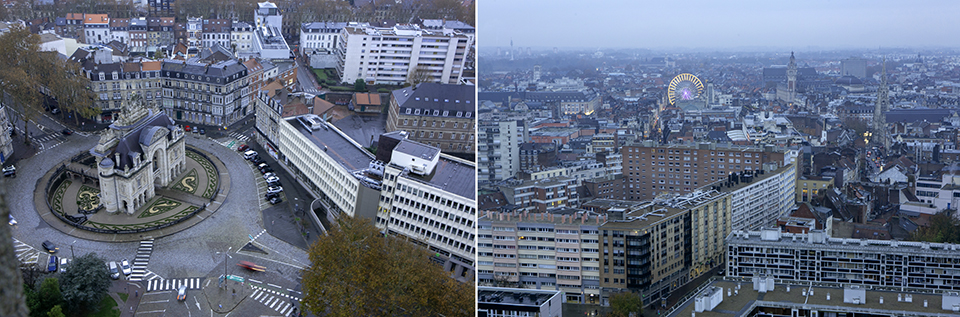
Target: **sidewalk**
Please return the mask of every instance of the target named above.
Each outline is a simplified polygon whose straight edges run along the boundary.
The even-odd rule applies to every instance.
[[[127,317],[134,316],[144,291],[140,283],[130,282],[124,279],[114,280],[107,294],[111,297],[118,303],[117,308],[119,309],[121,317]],[[117,293],[128,294],[127,301],[123,301]]]

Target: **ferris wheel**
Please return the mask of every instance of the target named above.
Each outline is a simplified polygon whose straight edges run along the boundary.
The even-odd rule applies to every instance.
[[[700,96],[704,88],[702,82],[695,75],[688,73],[683,73],[674,77],[669,84],[668,89],[669,104],[673,105],[680,100],[693,100]]]

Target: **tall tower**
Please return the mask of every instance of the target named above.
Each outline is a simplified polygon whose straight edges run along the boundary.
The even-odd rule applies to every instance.
[[[511,38],[510,43],[510,59],[511,61],[514,60],[515,51],[514,50],[513,40]]]
[[[538,82],[540,81],[541,73],[541,65],[536,65],[534,66],[533,75],[533,80],[534,82]]]
[[[797,68],[795,60],[794,54],[792,51],[787,68],[786,74],[787,78],[788,101],[792,103],[795,99],[797,73]]]
[[[886,79],[885,62],[885,57],[882,62],[881,81],[878,89],[873,121],[873,141],[883,145],[885,150],[889,149],[889,139],[887,136],[886,122],[884,113],[889,110],[889,104],[888,87]]]

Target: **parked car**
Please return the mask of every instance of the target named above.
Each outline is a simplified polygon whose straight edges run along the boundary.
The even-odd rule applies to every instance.
[[[265,199],[268,200],[272,199],[273,198],[279,197],[279,193],[278,192],[276,193],[268,193],[265,195]]]
[[[17,221],[15,220],[13,216],[8,214],[9,218],[9,222],[7,223],[12,226],[17,225]]]
[[[120,273],[118,264],[114,261],[112,261],[108,263],[108,267],[110,275],[112,279],[119,279]]]
[[[281,198],[277,197],[274,197],[270,199],[269,202],[273,205],[280,203],[283,201]]]
[[[123,259],[120,263],[120,266],[121,270],[124,275],[128,276],[132,273],[132,269],[130,264],[127,259]]]
[[[65,270],[70,261],[70,259],[62,258],[60,258],[59,265],[59,269],[61,273],[64,272],[65,272]]]
[[[274,171],[271,167],[267,166],[260,170],[260,172],[266,174],[264,173],[274,172]]]
[[[59,114],[60,112],[59,108],[52,108],[51,111],[52,114]]]
[[[278,176],[274,173],[270,172],[263,174],[263,178],[266,179],[271,178],[269,177],[274,177]]]
[[[178,301],[182,301],[185,300],[186,296],[187,285],[186,287],[185,283],[184,285],[181,285],[178,289],[177,295],[177,299]]]
[[[267,163],[261,163],[257,165],[257,169],[262,171],[265,168],[269,166]]]
[[[250,160],[257,156],[258,153],[257,152],[252,150],[247,150],[249,151],[244,152],[243,157],[248,160]]]
[[[205,133],[205,128],[199,128],[199,134],[204,135]]]
[[[55,253],[58,251],[58,247],[55,244],[48,240],[47,240],[42,243],[42,247],[50,253]]]
[[[10,165],[12,166],[3,167],[2,171],[5,177],[16,177],[16,170],[15,166]]]
[[[65,135],[71,135],[73,133],[70,129],[66,129],[66,128],[62,130],[61,133]]]
[[[243,144],[239,146],[237,150],[241,152],[243,152],[249,149],[249,146],[245,144]]]
[[[264,161],[258,156],[256,156],[252,158],[251,161],[253,164],[257,164],[264,163]]]
[[[189,132],[191,131],[191,127],[189,126],[184,126],[184,130],[185,132]]]
[[[58,256],[50,255],[47,268],[48,272],[53,272],[57,271],[58,260]]]
[[[271,186],[267,188],[267,193],[279,193],[283,191],[283,190],[282,186]]]

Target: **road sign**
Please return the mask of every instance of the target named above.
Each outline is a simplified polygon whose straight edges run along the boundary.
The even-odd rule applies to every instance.
[[[234,281],[243,283],[244,282],[244,278],[239,276],[229,275],[228,274],[227,279],[232,280]]]

